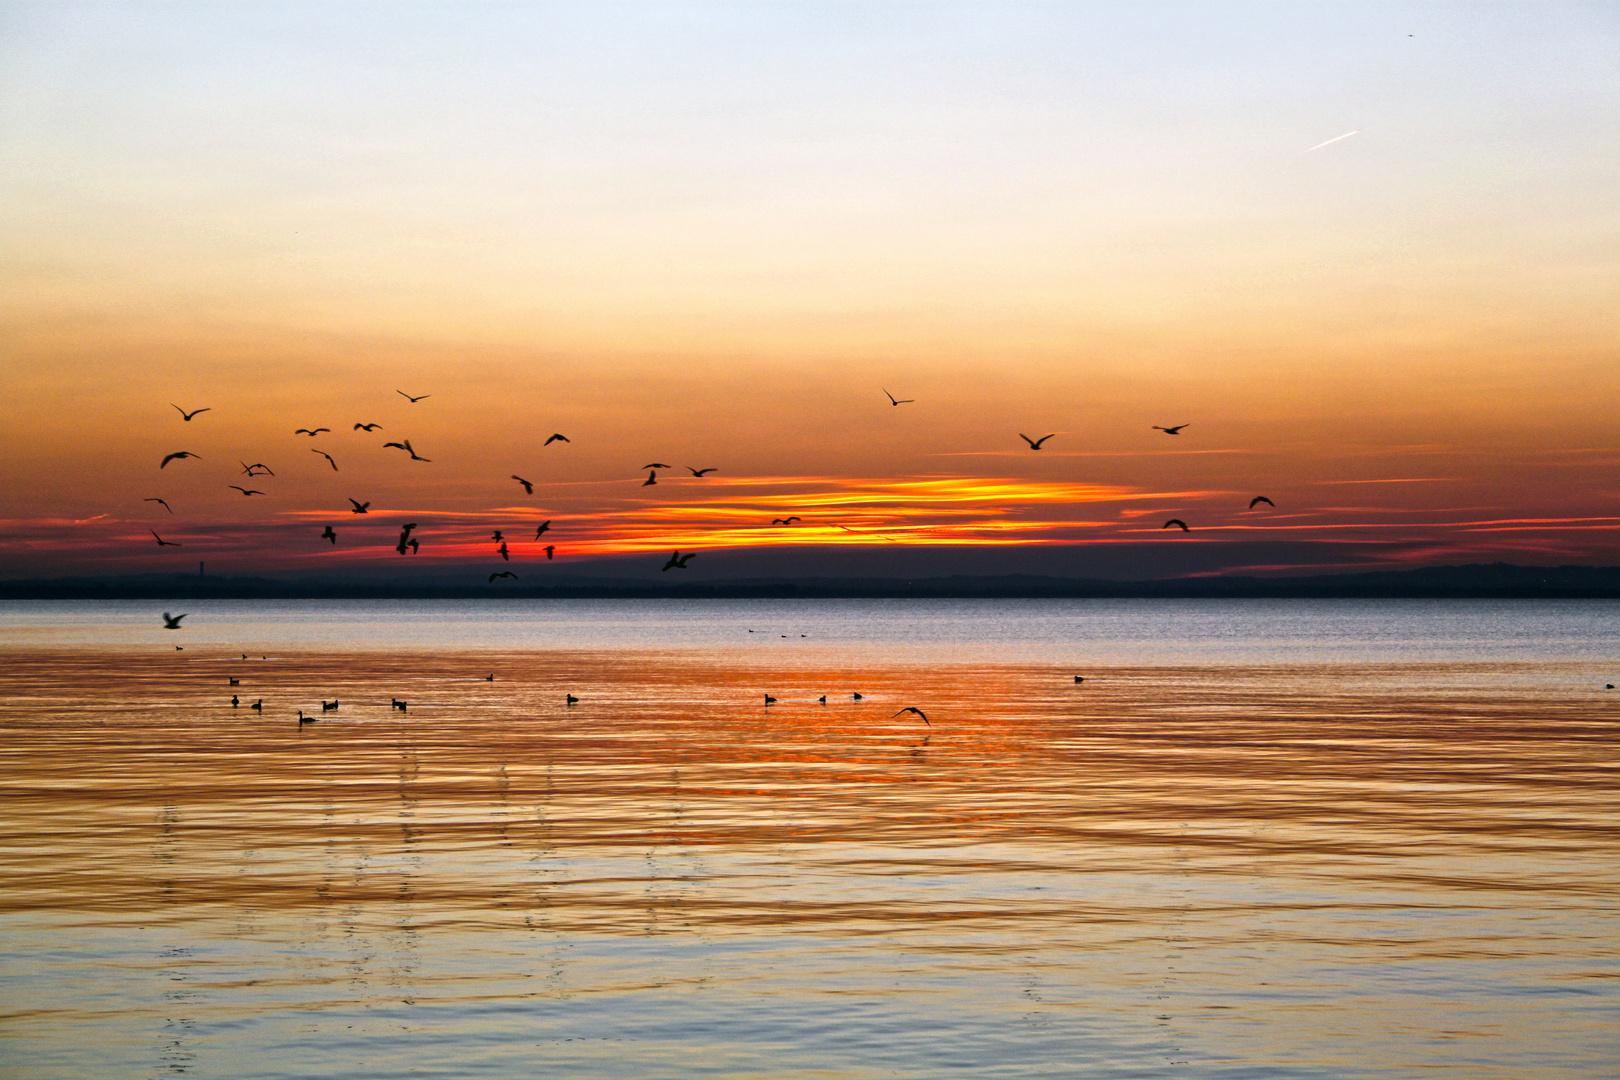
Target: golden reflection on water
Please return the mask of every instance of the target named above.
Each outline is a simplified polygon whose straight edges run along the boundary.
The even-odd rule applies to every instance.
[[[492,1024],[482,1008],[583,993],[626,1002],[651,992],[772,995],[779,1020],[832,994],[907,997],[926,968],[940,998],[891,1026],[945,1044],[918,1019],[932,1009],[1019,1018],[1030,1046],[1083,1018],[1160,1029],[1148,1051],[1121,1034],[1110,1076],[1265,1065],[1283,1075],[1598,1075],[1614,1042],[1615,904],[1620,888],[1615,701],[1581,665],[1125,668],[1073,672],[1037,666],[856,667],[823,656],[764,666],[704,652],[221,655],[12,651],[0,681],[0,902],[17,967],[4,1008],[20,1037],[58,1048],[87,1026],[194,1025],[149,1055],[158,1070],[202,1068],[196,1024],[291,1010],[379,1009],[428,1001],[471,1011],[436,1021],[441,1042]],[[643,1055],[489,1058],[490,1073],[561,1062],[584,1073],[691,1075],[647,1048],[701,1055],[748,1042],[733,1031],[696,1040],[645,1034]],[[979,1039],[977,1049],[1017,1075],[1057,1075],[1072,1046],[1016,1071],[1013,1050]],[[625,957],[582,941],[689,940],[696,952]],[[872,1075],[953,1075],[920,1048]],[[148,994],[146,978],[206,984],[212,1003]],[[144,973],[107,995],[62,987],[113,969]],[[783,1060],[712,1066],[722,1075],[798,1075]],[[230,940],[280,944],[252,963],[222,959]],[[868,1075],[847,1062],[828,1071],[808,1035],[804,1075]],[[126,1075],[117,1059],[75,1059],[80,1074]],[[347,1075],[334,1062],[264,1075]],[[121,956],[119,935],[168,945]],[[1529,689],[1516,675],[1564,681],[1564,692]],[[1493,980],[1527,987],[1508,1006]],[[285,1032],[252,1045],[288,1053]],[[550,953],[513,943],[540,932]]]

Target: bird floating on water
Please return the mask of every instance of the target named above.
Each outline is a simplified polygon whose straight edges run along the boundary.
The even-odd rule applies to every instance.
[[[768,694],[764,694],[764,705],[769,706],[775,704],[778,699]]]
[[[578,703],[580,699],[570,693],[565,695],[565,704],[571,706]]]

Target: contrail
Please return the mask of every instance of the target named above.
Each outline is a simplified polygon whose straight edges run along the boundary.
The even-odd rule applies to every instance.
[[[1349,137],[1364,130],[1365,129],[1356,129],[1352,131],[1328,140],[1310,148],[1302,153],[1308,153]]]

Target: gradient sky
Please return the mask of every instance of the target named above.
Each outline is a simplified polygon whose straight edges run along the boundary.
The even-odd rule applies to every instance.
[[[1610,3],[88,4],[0,3],[0,468],[0,571],[11,576],[170,569],[204,558],[221,573],[393,566],[398,523],[419,521],[423,566],[503,569],[488,535],[503,528],[525,582],[611,556],[655,575],[669,549],[699,550],[691,576],[826,569],[1025,571],[1126,576],[1242,571],[1299,572],[1466,562],[1620,562],[1616,250],[1620,250],[1620,10]],[[548,564],[528,538],[548,518],[558,560]],[[406,436],[429,463],[380,445]],[[276,469],[245,485],[240,461]],[[641,487],[649,461],[678,467]],[[170,405],[212,409],[186,424]],[[1017,434],[1055,436],[1033,453]],[[202,455],[157,468],[176,449]]]

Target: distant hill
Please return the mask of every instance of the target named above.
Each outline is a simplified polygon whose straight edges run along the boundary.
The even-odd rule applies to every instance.
[[[1064,578],[1023,575],[845,579],[823,578],[675,582],[596,578],[560,578],[547,585],[492,585],[450,577],[431,581],[348,580],[158,575],[65,578],[0,582],[0,599],[237,599],[788,598],[1521,598],[1620,599],[1620,567],[1567,566],[1533,567],[1498,563],[1297,577],[1216,576],[1136,581]]]

